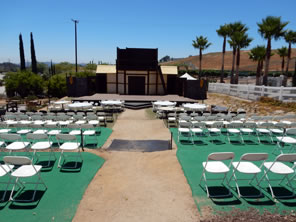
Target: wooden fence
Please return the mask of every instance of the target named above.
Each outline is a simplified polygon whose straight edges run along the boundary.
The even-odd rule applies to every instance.
[[[225,94],[245,99],[254,100],[258,100],[261,96],[269,97],[285,102],[296,102],[296,87],[279,87],[259,86],[247,84],[237,84],[239,85],[234,84],[214,83],[209,83],[208,92]]]

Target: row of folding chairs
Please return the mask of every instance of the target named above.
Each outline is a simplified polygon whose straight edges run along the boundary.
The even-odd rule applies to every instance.
[[[66,134],[59,133],[53,136],[49,135],[45,133],[29,133],[24,137],[17,134],[0,134],[0,146],[3,154],[6,155],[6,151],[10,155],[14,153],[14,151],[19,151],[24,150],[27,152],[28,156],[32,156],[32,160],[38,162],[39,156],[38,151],[46,150],[50,150],[49,155],[47,167],[49,167],[52,156],[56,161],[56,157],[53,151],[54,140],[57,142],[59,150],[61,151],[61,155],[58,163],[58,167],[61,167],[61,161],[64,156],[64,151],[73,151],[77,150],[81,158],[80,151],[80,146],[81,144],[78,139],[78,136],[82,135],[84,141],[86,136],[94,136],[97,144],[98,142],[97,136],[95,130],[87,130],[79,132],[75,130],[70,132]],[[76,160],[75,167],[78,165]],[[33,154],[31,155],[30,151],[33,151]],[[44,155],[46,153],[41,153]]]
[[[21,141],[19,135],[8,134],[4,136],[1,134],[0,136],[7,139],[5,143],[9,140],[14,140],[9,144],[4,144],[5,149],[9,147],[13,150],[18,150],[22,146],[28,153],[31,148],[33,152],[31,159],[27,156],[4,156],[3,158],[4,164],[0,164],[0,177],[7,175],[9,175],[9,179],[7,182],[1,181],[0,183],[8,184],[7,185],[6,189],[0,201],[4,201],[10,184],[14,185],[11,192],[10,191],[9,201],[34,201],[37,190],[39,184],[42,184],[47,190],[47,187],[42,179],[40,174],[42,167],[49,167],[53,156],[55,161],[57,159],[53,151],[52,147],[52,143],[49,139],[48,135],[44,134],[37,134],[31,133],[27,135],[27,141]],[[80,152],[80,144],[77,139],[76,135],[64,134],[57,134],[56,137],[58,144],[59,150],[61,151],[58,163],[58,168],[71,168],[76,169],[78,165],[78,161],[83,161],[82,156]],[[23,189],[27,183],[32,184],[36,184],[33,194],[31,199],[20,199],[18,200],[13,197],[16,187]],[[50,149],[51,151],[49,155],[48,164],[47,166],[43,166],[38,164],[39,155],[37,155],[37,151],[45,150],[46,149]],[[37,182],[22,182],[23,177],[24,178],[32,177],[37,175],[38,179]],[[75,165],[70,167],[66,165],[68,157],[75,157]],[[63,152],[65,151],[78,151],[74,156],[72,152]],[[41,154],[44,155],[44,152]]]
[[[1,127],[2,126],[11,126],[19,124],[22,125],[29,125],[27,124],[36,125],[57,125],[64,126],[70,123],[83,124],[87,123],[95,125],[102,125],[106,126],[106,119],[104,116],[88,115],[85,117],[78,115],[76,115],[72,117],[65,115],[60,115],[58,116],[45,116],[42,118],[21,119],[17,120],[11,120],[11,119],[0,122]]]
[[[222,121],[218,121],[216,122],[212,122],[209,127],[206,122],[196,122],[192,124],[191,122],[180,122],[178,129],[178,140],[180,143],[180,139],[183,135],[185,137],[193,143],[194,137],[204,138],[202,137],[206,136],[213,138],[214,137],[222,140],[223,133],[226,133],[226,137],[230,143],[234,139],[241,143],[244,143],[244,137],[248,137],[248,140],[252,140],[256,139],[260,144],[263,140],[271,143],[275,143],[274,138],[278,141],[280,137],[286,136],[295,137],[296,135],[296,128],[284,128],[284,124],[273,125],[272,123],[263,123],[259,126],[253,122],[242,123],[238,122],[231,122],[226,124]]]
[[[52,113],[44,114],[40,113],[36,114],[36,113],[29,115],[30,114],[15,113],[9,114],[5,114],[3,117],[4,120],[45,120],[56,117],[63,116],[70,118],[80,117],[95,116],[99,117],[108,115],[107,113],[103,112],[87,112],[86,114],[83,112],[79,112],[73,113],[75,112],[69,112],[65,113],[61,112],[62,113]]]
[[[273,161],[267,161],[268,157],[268,153],[247,153],[242,155],[239,159],[239,161],[233,161],[235,156],[234,152],[219,152],[209,154],[206,161],[202,163],[203,170],[200,182],[201,186],[204,181],[207,196],[212,198],[219,197],[224,197],[232,195],[230,188],[230,182],[234,181],[236,186],[239,198],[241,197],[252,198],[256,197],[258,198],[263,197],[260,185],[262,181],[267,181],[273,199],[274,198],[288,198],[296,196],[294,192],[295,188],[292,182],[295,177],[296,153],[278,155]],[[227,186],[228,190],[228,194],[216,195],[211,195],[208,183],[209,180],[219,180]],[[248,180],[250,185],[254,181],[257,183],[253,186],[259,189],[259,194],[251,195],[253,194],[242,195],[238,181],[241,180]],[[273,180],[279,181],[279,185],[286,181],[286,186],[290,188],[291,194],[287,195],[276,195],[271,184]],[[207,178],[211,174],[219,174],[224,176],[221,178]],[[278,178],[274,178],[271,174],[279,176]],[[260,179],[258,176],[263,173]],[[240,176],[244,174],[244,178]],[[292,161],[295,164],[291,164]]]

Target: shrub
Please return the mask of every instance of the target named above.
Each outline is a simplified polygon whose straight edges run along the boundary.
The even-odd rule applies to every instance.
[[[57,97],[60,98],[66,96],[67,94],[66,76],[63,74],[57,74],[59,75],[55,75],[50,78],[48,84],[48,94],[53,97]]]
[[[33,72],[27,71],[19,71],[19,72],[12,73],[14,72],[7,73],[4,79],[7,96],[10,97],[18,95],[23,98],[29,95],[39,95],[43,94],[44,85],[44,81],[40,75],[32,73]]]

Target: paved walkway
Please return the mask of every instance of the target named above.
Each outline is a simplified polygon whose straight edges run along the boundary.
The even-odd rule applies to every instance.
[[[181,168],[176,157],[176,149],[164,151],[148,153],[116,151],[108,151],[107,147],[111,144],[112,139],[156,139],[168,140],[170,137],[170,133],[161,120],[156,119],[152,120],[148,117],[145,110],[127,110],[120,115],[113,128],[114,131],[104,146],[102,150],[94,152],[106,159],[105,165],[101,168],[89,186],[81,202],[75,217],[73,221],[117,221],[124,222],[143,221],[141,222],[162,221],[199,221],[199,216],[191,194],[191,191]]]

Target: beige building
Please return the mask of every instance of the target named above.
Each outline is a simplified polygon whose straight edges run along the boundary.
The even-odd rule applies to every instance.
[[[159,66],[153,70],[117,70],[115,65],[98,65],[96,71],[97,77],[99,80],[100,93],[114,93],[132,95],[154,95],[175,94],[177,81],[178,67],[176,66]]]

